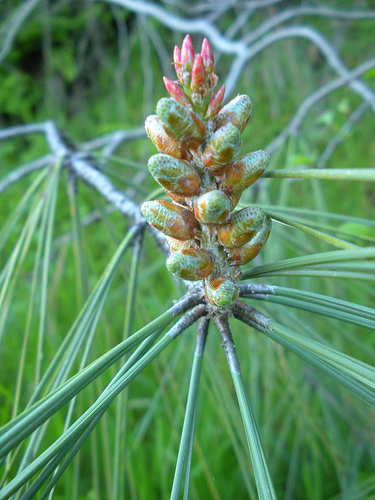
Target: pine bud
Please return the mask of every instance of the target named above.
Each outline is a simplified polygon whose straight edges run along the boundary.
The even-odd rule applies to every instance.
[[[173,274],[185,280],[194,281],[203,279],[210,275],[213,269],[213,260],[210,253],[202,249],[194,248],[187,248],[172,253],[168,258],[166,264],[169,271]]]
[[[198,53],[195,57],[193,66],[192,71],[191,83],[191,87],[193,91],[197,91],[201,89],[205,85],[206,81],[206,72],[203,61],[202,56]]]
[[[181,63],[181,52],[177,44],[174,48],[173,57],[176,74],[179,82],[182,83],[184,79],[185,73],[187,73],[184,67]]]
[[[207,72],[210,73],[214,70],[214,59],[211,47],[207,39],[205,37],[204,39],[201,48],[201,54],[203,61],[205,67]]]
[[[199,197],[195,205],[194,214],[196,218],[202,223],[207,224],[222,224],[227,218],[231,209],[230,199],[221,191],[213,190],[206,193]]]
[[[181,144],[176,142],[169,136],[156,115],[151,115],[147,117],[145,122],[145,126],[147,134],[159,151],[167,154],[179,159],[185,158],[186,159],[191,155]]]
[[[224,99],[225,91],[225,87],[224,85],[218,89],[210,101],[206,111],[205,116],[204,118],[207,120],[212,118],[217,115],[217,114],[220,110],[222,108],[222,104]]]
[[[237,127],[240,132],[242,133],[249,119],[251,112],[252,105],[249,96],[245,95],[240,95],[233,99],[227,104],[222,108],[217,117],[217,123],[219,127],[221,127],[229,123]]]
[[[197,171],[188,163],[165,154],[158,154],[151,157],[148,162],[148,167],[155,180],[164,188],[174,194],[187,196],[189,197],[200,194],[200,177]]]
[[[233,124],[227,124],[219,129],[213,134],[208,142],[203,154],[203,163],[209,172],[218,173],[224,169],[228,163],[232,161],[233,159],[240,151],[241,139],[239,130]]]
[[[236,284],[225,276],[219,276],[207,280],[205,284],[205,289],[207,298],[210,303],[220,308],[224,308],[229,306],[234,303],[238,296],[238,288]]]
[[[163,77],[163,79],[166,89],[171,96],[173,98],[177,101],[182,105],[186,107],[191,107],[191,104],[189,100],[185,94],[178,85],[174,82],[173,82],[166,77]]]
[[[265,151],[260,150],[249,154],[248,154],[239,159],[234,162],[224,171],[220,188],[227,194],[234,194],[242,192],[257,180],[264,172],[269,162],[269,156]]]
[[[190,35],[186,35],[182,43],[181,50],[180,58],[180,62],[185,65],[188,70],[191,70],[193,66],[194,60],[194,55],[195,57],[192,41]]]
[[[169,134],[176,139],[183,142],[186,147],[195,147],[199,145],[203,138],[206,132],[204,123],[195,113],[191,112],[185,107],[172,98],[164,98],[158,101],[156,110],[160,123],[164,126]]]
[[[192,212],[172,203],[158,200],[154,200],[143,203],[141,207],[141,212],[150,224],[168,236],[181,240],[187,240],[193,238],[198,235],[199,225]]]
[[[247,243],[254,235],[266,218],[266,215],[262,209],[258,207],[248,207],[234,213],[228,221],[228,222],[218,228],[218,239],[222,245],[228,248],[235,248],[240,247]]]
[[[247,263],[254,259],[259,253],[266,242],[269,236],[271,229],[272,221],[267,215],[258,229],[255,234],[249,242],[243,246],[239,248],[231,249],[229,252],[229,259],[230,265],[242,265]]]

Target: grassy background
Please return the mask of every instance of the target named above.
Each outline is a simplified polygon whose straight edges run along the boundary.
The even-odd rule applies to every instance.
[[[180,44],[184,33],[170,30],[157,21],[105,2],[44,1],[40,2],[18,30],[0,66],[0,128],[52,119],[78,145],[113,131],[141,127],[147,115],[154,112],[157,101],[166,95],[161,76],[173,77],[171,59],[174,44]],[[279,499],[375,498],[374,411],[342,387],[269,340],[233,320],[236,344]],[[118,498],[168,498],[178,448],[194,343],[194,328],[189,330],[134,381],[119,404],[122,421],[116,429],[116,403],[112,405],[56,488],[54,498],[114,498],[114,480],[120,483]],[[47,326],[40,369],[43,373],[130,225],[119,213],[110,213],[102,197],[80,182],[70,191],[68,173],[63,171],[59,184],[49,280]],[[217,333],[212,327],[203,369],[192,473],[192,498],[240,499],[257,497],[239,411]],[[310,41],[289,38],[268,47],[246,65],[234,92],[249,94],[254,104],[253,115],[243,135],[242,153],[266,147],[284,128],[307,96],[335,76],[321,53]],[[34,280],[35,260],[40,234],[36,231],[29,251],[20,269],[0,324],[0,424],[25,407],[35,388],[40,296],[30,298],[33,285],[41,287],[40,268]],[[307,219],[325,225],[356,242],[356,237],[367,237],[360,245],[374,245],[374,226],[349,221],[348,216],[362,217],[374,222],[375,187],[373,183],[263,179],[243,197],[242,202],[310,210]],[[87,360],[92,361],[118,343],[128,328],[137,330],[164,310],[185,291],[165,270],[164,257],[155,250],[155,242],[146,235],[139,262],[134,308],[130,318],[125,311],[132,254],[125,254],[112,285]],[[299,131],[273,154],[270,169],[314,167],[327,146],[362,100],[346,86],[318,103],[308,114]],[[366,362],[374,364],[374,338],[371,330],[271,303],[254,305],[284,324]],[[158,186],[146,171],[147,158],[156,151],[147,137],[123,145],[108,159],[99,148],[94,152],[97,163],[121,190],[127,191],[139,204]],[[298,16],[289,25],[309,25],[327,37],[347,66],[351,69],[374,54],[374,19],[346,20],[315,16]],[[375,163],[375,122],[372,110],[367,109],[326,163],[328,168],[373,168]],[[375,300],[372,282],[295,277],[273,277],[259,281],[326,294],[372,307]],[[331,249],[326,243],[276,223],[262,257],[264,263]],[[27,135],[0,143],[0,177],[16,167],[49,152],[43,135]],[[269,8],[256,10],[235,36],[240,39],[264,21],[288,8],[298,7],[300,2],[284,1]],[[117,371],[113,367],[80,394],[73,411],[74,420],[98,396]],[[5,223],[31,181],[29,176],[2,193],[0,227]],[[2,0],[0,7],[3,46],[25,3]],[[39,446],[43,450],[62,433],[66,416],[65,408],[53,417]],[[213,21],[221,33],[228,33],[242,10],[240,3]],[[14,407],[14,395],[25,331],[29,331],[19,403]],[[332,8],[365,10],[375,8],[374,1],[336,1],[323,4]],[[192,19],[199,16],[200,1],[179,6],[165,4],[167,10]],[[25,222],[21,217],[0,256],[0,266],[4,266]],[[222,83],[234,58],[216,51],[217,72]],[[118,428],[122,429],[120,470],[114,475],[114,459]],[[343,215],[338,221],[311,215],[314,210]],[[375,70],[365,73],[362,80],[375,92]],[[76,214],[81,222],[78,237],[73,230]],[[200,46],[202,34],[192,35],[196,49]],[[183,10],[195,6],[199,14]],[[79,369],[79,356],[72,371]]]

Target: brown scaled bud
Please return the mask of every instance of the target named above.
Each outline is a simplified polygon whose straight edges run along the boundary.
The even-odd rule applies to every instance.
[[[194,281],[200,280],[210,275],[213,269],[213,260],[210,253],[205,250],[197,248],[187,248],[172,253],[168,258],[166,262],[166,266],[171,273],[185,280]]]
[[[240,200],[241,196],[242,193],[238,193],[228,196],[230,200],[231,204],[231,210],[232,210],[236,207]]]
[[[225,276],[218,276],[211,279],[206,280],[205,285],[205,290],[207,298],[209,302],[217,307],[222,308],[228,307],[234,303],[238,297],[238,288],[236,284]]]
[[[240,247],[250,241],[267,217],[264,211],[258,207],[247,207],[234,213],[226,223],[219,227],[217,233],[219,242],[224,246],[228,248],[235,248]]]
[[[166,190],[166,194],[170,196],[170,198],[178,204],[181,205],[187,205],[185,196],[181,195],[178,195]]]
[[[272,223],[270,218],[267,215],[250,241],[243,246],[242,247],[229,250],[229,259],[230,265],[242,265],[247,263],[254,259],[262,249],[268,238],[271,230]]]
[[[169,136],[156,115],[151,115],[146,118],[145,125],[146,131],[148,136],[160,152],[165,153],[179,159],[187,159],[191,154],[179,143]]]
[[[195,217],[202,223],[207,224],[222,224],[227,218],[231,209],[230,199],[222,192],[217,190],[213,190],[205,193],[199,197],[195,205],[194,212]]]
[[[247,154],[234,162],[224,171],[220,188],[222,190],[229,195],[240,193],[246,189],[256,181],[264,172],[269,162],[269,156],[263,149],[255,152]]]
[[[173,203],[157,200],[149,201],[142,204],[141,209],[142,214],[150,224],[168,236],[181,240],[187,240],[193,238],[198,235],[199,228],[198,223],[192,212]]]
[[[202,157],[205,168],[211,173],[215,174],[220,172],[237,156],[240,151],[241,139],[239,130],[233,124],[227,124],[219,129],[212,135],[207,144]]]
[[[200,181],[200,177],[197,171],[188,163],[165,154],[158,154],[151,157],[148,161],[148,167],[155,180],[165,189],[171,193],[190,197],[199,194],[201,185]]]
[[[172,98],[162,98],[157,102],[156,112],[160,122],[165,128],[168,133],[174,138],[184,143],[184,146],[189,147],[195,147],[199,145],[205,136],[206,131],[204,123],[202,119]]]
[[[252,105],[250,99],[247,95],[243,94],[236,97],[223,107],[217,116],[217,123],[219,127],[230,123],[236,126],[241,133],[242,133],[250,117]]]

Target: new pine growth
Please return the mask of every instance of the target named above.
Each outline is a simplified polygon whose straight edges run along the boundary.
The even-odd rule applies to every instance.
[[[255,258],[267,241],[271,228],[271,221],[261,208],[252,206],[238,211],[233,211],[239,201],[242,192],[255,182],[264,172],[269,161],[268,154],[261,150],[240,157],[241,135],[251,115],[251,101],[247,95],[239,95],[222,108],[225,90],[223,85],[214,93],[214,88],[217,82],[213,55],[209,42],[204,38],[200,53],[195,55],[190,35],[183,39],[181,50],[176,46],[174,50],[174,63],[178,82],[173,82],[164,77],[165,86],[171,97],[161,99],[156,106],[156,114],[148,117],[145,123],[147,134],[160,152],[149,159],[148,166],[152,175],[171,198],[172,202],[156,200],[142,204],[142,212],[148,222],[166,235],[171,252],[166,264],[170,272],[183,279],[193,281],[203,280],[207,299],[216,308],[224,309],[230,307],[238,297],[238,283],[240,276],[240,266]]]

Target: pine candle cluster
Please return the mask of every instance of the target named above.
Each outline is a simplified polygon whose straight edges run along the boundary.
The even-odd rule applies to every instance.
[[[239,266],[247,263],[257,255],[267,240],[271,227],[271,221],[261,208],[252,206],[233,212],[243,192],[261,176],[270,160],[267,153],[261,150],[239,157],[242,133],[251,114],[251,101],[247,95],[239,95],[223,107],[224,86],[213,92],[217,79],[214,70],[214,60],[209,42],[204,38],[200,54],[195,54],[190,36],[186,35],[180,50],[176,45],[174,52],[174,62],[178,84],[164,77],[165,86],[171,97],[162,99],[157,103],[156,114],[148,117],[145,124],[148,136],[160,152],[149,159],[148,166],[152,175],[171,198],[172,202],[156,200],[143,203],[141,210],[148,222],[166,235],[171,252],[166,264],[169,271],[180,278],[192,281],[203,280],[206,295],[209,302],[220,309],[229,307],[238,297]]]

